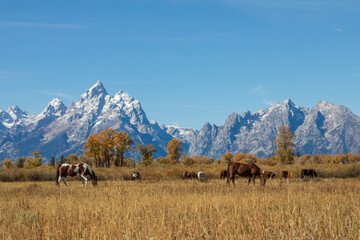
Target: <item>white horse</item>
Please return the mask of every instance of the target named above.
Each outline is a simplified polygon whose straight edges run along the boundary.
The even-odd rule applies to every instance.
[[[199,181],[206,181],[207,179],[207,178],[204,172],[200,171],[198,173],[198,177]]]

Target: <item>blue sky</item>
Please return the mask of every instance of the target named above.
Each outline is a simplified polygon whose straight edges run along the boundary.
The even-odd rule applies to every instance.
[[[111,96],[122,89],[140,101],[149,119],[164,123],[200,129],[206,121],[222,126],[231,112],[255,111],[289,98],[297,105],[311,108],[319,101],[324,100],[348,107],[356,114],[360,114],[359,90],[360,86],[360,1],[356,0],[148,0],[114,1],[107,0],[35,1],[0,0],[0,109],[6,110],[14,104],[33,114],[39,114],[51,99],[57,97],[68,106],[100,79]]]

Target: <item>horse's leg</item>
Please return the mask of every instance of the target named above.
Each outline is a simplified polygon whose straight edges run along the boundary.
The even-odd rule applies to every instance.
[[[82,186],[84,187],[84,180],[85,182],[85,187],[87,185],[87,181],[88,181],[86,177],[82,175],[80,175],[82,178],[82,184],[83,182]]]
[[[235,174],[232,174],[231,178],[234,186],[235,183]]]
[[[66,177],[64,177],[63,180],[64,184],[68,187],[68,186],[66,182]]]
[[[253,175],[252,180],[254,185],[255,185],[255,181],[256,175]]]
[[[248,185],[249,185],[251,181],[251,177],[249,177],[248,181]]]
[[[60,187],[61,177],[60,175],[57,181],[58,185],[58,187]]]

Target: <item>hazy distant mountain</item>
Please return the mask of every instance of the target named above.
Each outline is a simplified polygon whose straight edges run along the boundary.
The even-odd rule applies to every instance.
[[[58,158],[62,155],[66,156],[71,153],[83,154],[83,146],[88,136],[107,128],[111,128],[117,131],[126,131],[134,141],[136,145],[140,143],[155,145],[157,151],[156,156],[165,156],[167,143],[174,137],[180,139],[183,143],[185,152],[191,155],[198,155],[207,156],[219,159],[226,151],[236,152],[249,152],[264,157],[273,154],[275,148],[274,141],[277,136],[279,127],[284,124],[289,126],[296,136],[297,151],[303,154],[316,154],[327,153],[334,154],[351,152],[360,153],[360,117],[352,113],[349,109],[342,106],[337,106],[325,101],[319,102],[314,108],[309,109],[297,106],[289,99],[263,110],[252,113],[247,111],[241,115],[234,113],[230,114],[222,127],[206,123],[200,131],[189,128],[182,128],[172,125],[168,126],[158,125],[156,121],[149,121],[138,100],[131,97],[124,91],[120,91],[113,96],[109,96],[101,82],[97,83],[81,95],[80,99],[67,108],[59,99],[53,99],[39,115],[32,115],[16,106],[11,107],[6,111],[0,110],[0,159],[9,158],[15,160],[21,156],[28,156],[35,151],[41,151],[44,158],[49,160],[52,155]],[[133,157],[140,158],[134,152]]]

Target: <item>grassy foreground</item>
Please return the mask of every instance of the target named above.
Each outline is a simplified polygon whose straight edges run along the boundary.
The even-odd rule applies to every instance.
[[[81,181],[69,181],[69,190],[62,184],[60,188],[56,187],[54,182],[26,182],[0,183],[0,239],[252,239],[360,239],[360,179],[321,179],[317,181],[301,181],[294,178],[287,182],[276,180],[268,180],[265,188],[260,187],[258,178],[255,186],[246,184],[246,179],[236,180],[236,186],[226,185],[225,181],[213,180],[204,183],[190,180],[144,181],[140,182],[120,181],[100,181],[98,187],[94,188],[90,183],[86,188],[81,188]]]

